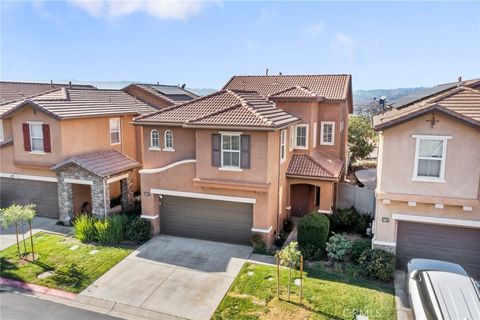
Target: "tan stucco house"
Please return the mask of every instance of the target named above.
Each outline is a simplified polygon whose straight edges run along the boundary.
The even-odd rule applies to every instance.
[[[143,168],[140,172],[143,217],[151,220],[156,233],[249,244],[254,232],[262,235],[269,246],[278,233],[285,218],[294,215],[301,216],[313,210],[329,214],[335,206],[337,182],[343,178],[347,144],[348,115],[352,112],[351,75],[308,75],[294,76],[280,75],[276,76],[235,76],[218,92],[184,103],[164,108],[154,113],[135,118],[134,123],[143,129]]]
[[[417,99],[385,113],[374,117],[374,128],[379,134],[379,145],[376,210],[374,232],[374,246],[388,250],[396,253],[398,267],[403,269],[410,258],[429,258],[450,261],[461,264],[472,276],[480,277],[480,84],[480,80],[462,81],[450,89],[425,98]]]
[[[89,86],[0,82],[2,102],[0,106],[0,148],[1,168],[0,172],[1,208],[14,203],[19,204],[36,203],[38,215],[55,218],[67,221],[83,210],[91,211],[98,216],[105,216],[110,211],[110,198],[120,196],[123,209],[131,205],[134,191],[139,189],[138,170],[141,164],[141,151],[138,147],[141,143],[141,131],[130,123],[135,116],[154,111],[155,109],[120,90],[102,90]]]

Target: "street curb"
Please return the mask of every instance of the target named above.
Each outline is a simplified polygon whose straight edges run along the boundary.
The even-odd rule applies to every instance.
[[[77,294],[57,289],[54,289],[42,286],[24,282],[16,280],[0,277],[0,285],[15,288],[21,289],[27,291],[31,291],[39,293],[64,299],[73,300],[77,298]]]

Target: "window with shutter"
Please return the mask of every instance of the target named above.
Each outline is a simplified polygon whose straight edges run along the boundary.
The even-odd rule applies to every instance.
[[[221,135],[219,134],[212,134],[212,166],[216,167],[220,167],[221,165]]]
[[[43,146],[44,152],[49,153],[51,152],[51,145],[50,132],[50,128],[48,124],[44,124],[42,125],[43,141]]]
[[[250,135],[241,135],[241,156],[240,167],[243,169],[250,169],[251,164],[250,166],[251,156],[250,157],[251,150],[250,152],[251,146],[251,139]]]
[[[30,127],[28,123],[23,123],[22,126],[23,135],[24,145],[24,150],[30,152],[31,150],[30,131]]]
[[[30,122],[29,125],[30,140],[31,152],[45,152],[44,147],[43,125],[41,122]]]

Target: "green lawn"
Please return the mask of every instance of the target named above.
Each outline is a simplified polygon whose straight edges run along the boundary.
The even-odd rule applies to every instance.
[[[344,275],[320,270],[307,269],[304,275],[303,303],[299,306],[299,296],[300,288],[293,283],[293,279],[300,276],[298,271],[292,272],[292,291],[291,302],[287,302],[288,270],[282,268],[280,280],[282,288],[280,300],[276,299],[276,267],[253,264],[246,263],[214,314],[213,319],[273,319],[277,320],[288,319],[354,319],[354,315],[357,310],[371,319],[396,319],[395,302],[393,284],[388,284],[373,282]]]
[[[133,251],[134,247],[106,246],[84,244],[72,237],[42,232],[34,235],[34,245],[36,261],[23,261],[18,258],[16,244],[0,252],[0,276],[18,280],[77,293],[81,291],[123,259]],[[47,271],[53,271],[52,275],[42,280],[37,276]],[[30,239],[26,239],[27,248],[30,253]],[[77,250],[70,250],[74,246],[78,246]],[[94,250],[99,250],[94,254],[90,253]],[[21,249],[23,252],[23,242],[21,242]]]

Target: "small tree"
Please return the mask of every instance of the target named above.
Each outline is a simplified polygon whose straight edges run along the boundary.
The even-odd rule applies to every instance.
[[[33,218],[36,214],[35,209],[36,204],[31,204],[23,206],[14,204],[7,208],[0,209],[0,218],[1,224],[5,229],[12,225],[15,225],[16,239],[17,250],[19,259],[23,258],[20,251],[20,247],[18,231],[18,226],[26,222],[29,224],[31,242],[32,250],[32,256],[34,260],[34,250],[32,232],[31,223]],[[24,244],[25,255],[27,252],[24,236],[22,231],[22,235]]]
[[[374,149],[374,142],[376,139],[376,134],[373,130],[371,126],[371,121],[369,116],[358,116],[356,115],[349,118],[348,137],[348,144],[352,162],[357,160],[366,158]]]
[[[35,260],[34,248],[34,244],[32,230],[32,221],[36,214],[35,207],[37,206],[34,204],[28,204],[30,205],[23,206],[22,215],[22,221],[26,221],[28,223],[29,227],[30,238],[32,254],[32,259]]]
[[[282,265],[289,267],[289,271],[288,292],[288,299],[290,302],[291,282],[291,274],[292,268],[299,266],[301,253],[298,247],[298,243],[294,241],[290,242],[285,248],[278,252],[278,255],[281,261]]]

